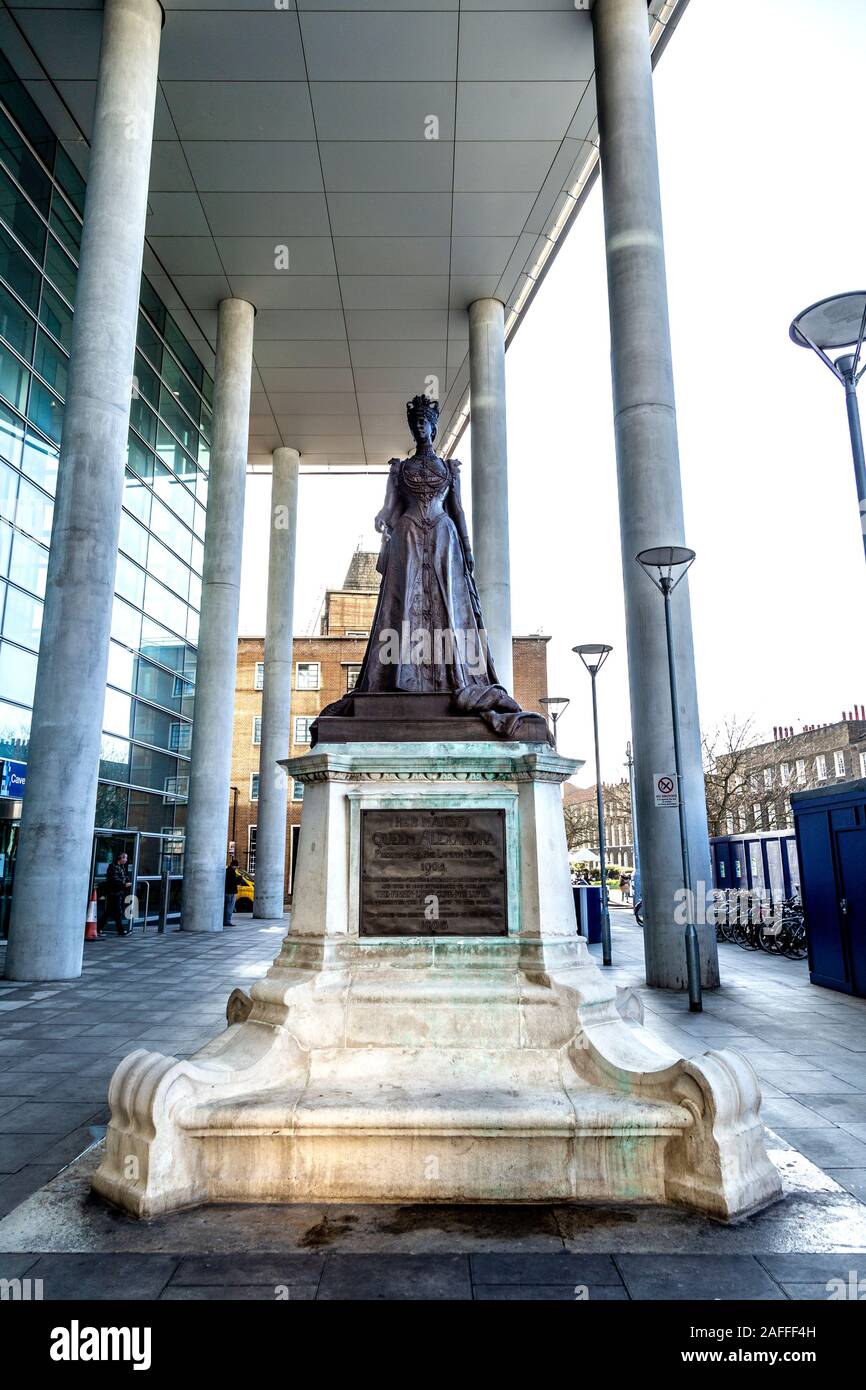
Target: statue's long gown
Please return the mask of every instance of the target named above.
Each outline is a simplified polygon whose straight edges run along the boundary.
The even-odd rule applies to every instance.
[[[367,650],[354,690],[323,710],[322,716],[351,714],[356,693],[450,693],[454,713],[480,716],[500,736],[519,739],[522,722],[529,718],[498,680],[486,639],[476,583],[467,567],[460,531],[466,527],[459,495],[459,463],[439,459],[431,449],[420,449],[411,458],[391,462],[384,516],[390,532],[382,546],[378,566],[382,581]],[[311,728],[312,742],[318,741],[318,719]]]
[[[390,515],[391,537],[383,543],[378,566],[382,580],[367,652],[354,690],[361,692],[397,692],[420,693],[455,692],[474,686],[485,689],[499,684],[486,643],[475,581],[466,566],[463,547],[454,517],[463,515],[454,492],[459,486],[456,463],[446,463],[430,452],[392,462],[388,494],[398,500]]]

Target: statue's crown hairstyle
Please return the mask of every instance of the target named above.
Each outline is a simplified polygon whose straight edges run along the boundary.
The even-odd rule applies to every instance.
[[[416,395],[406,404],[407,419],[411,427],[418,419],[426,418],[430,419],[434,427],[438,424],[439,412],[439,401],[425,395]]]

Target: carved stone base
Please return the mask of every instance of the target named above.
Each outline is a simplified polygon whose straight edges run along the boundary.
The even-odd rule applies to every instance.
[[[685,1204],[726,1220],[777,1198],[781,1181],[765,1152],[757,1079],[746,1060],[727,1050],[687,1061],[618,1011],[616,993],[576,934],[558,785],[576,765],[537,745],[464,745],[444,751],[405,745],[323,747],[286,765],[306,783],[293,925],[271,970],[251,989],[251,1007],[235,992],[227,1030],[187,1062],[140,1050],[122,1061],[110,1085],[111,1122],[94,1189],[139,1217],[207,1201],[486,1202],[613,1200]],[[366,806],[462,806],[479,802],[506,810],[510,904],[506,936],[363,938],[358,933],[359,812]]]

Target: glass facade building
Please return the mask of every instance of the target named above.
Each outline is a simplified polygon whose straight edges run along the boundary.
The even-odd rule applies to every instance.
[[[121,833],[137,875],[145,882],[181,869],[192,727],[213,382],[144,276],[142,282],[98,790],[94,867],[96,884]],[[0,55],[0,618],[0,759],[26,765],[68,364],[85,187],[82,177],[5,60]],[[3,882],[2,926],[7,923],[14,865],[16,806],[6,799],[0,835],[0,876]],[[81,652],[82,664],[97,655]]]

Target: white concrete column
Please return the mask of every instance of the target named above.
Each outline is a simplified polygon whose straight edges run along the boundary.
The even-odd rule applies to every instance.
[[[271,517],[258,803],[257,818],[254,913],[256,918],[279,918],[283,915],[285,888],[288,785],[287,771],[277,763],[288,758],[291,704],[294,584],[297,520],[299,453],[284,446],[273,451]]]
[[[158,0],[106,0],[105,6],[66,401],[21,831],[6,969],[8,979],[33,980],[74,978],[80,974],[91,859],[102,723],[133,370],[162,15]]]
[[[223,923],[224,881],[230,783],[240,587],[253,342],[254,307],[246,301],[230,298],[219,303],[214,386],[213,431],[209,477],[188,810],[184,862],[182,929],[186,931],[221,931]]]
[[[677,990],[687,987],[683,924],[675,920],[676,894],[684,887],[677,810],[655,807],[653,777],[674,767],[672,726],[662,597],[634,560],[640,550],[653,546],[685,544],[655,125],[647,0],[594,0],[593,19],[610,314],[615,427],[635,770],[636,808],[646,922],[644,937],[648,984]],[[692,883],[712,886],[689,596],[685,580],[672,599]],[[708,988],[718,984],[718,960],[714,929],[699,926],[703,982]]]
[[[469,309],[469,344],[470,362],[472,537],[478,589],[491,654],[501,683],[513,694],[507,447],[505,383],[504,305],[496,299],[484,299],[473,302]]]

